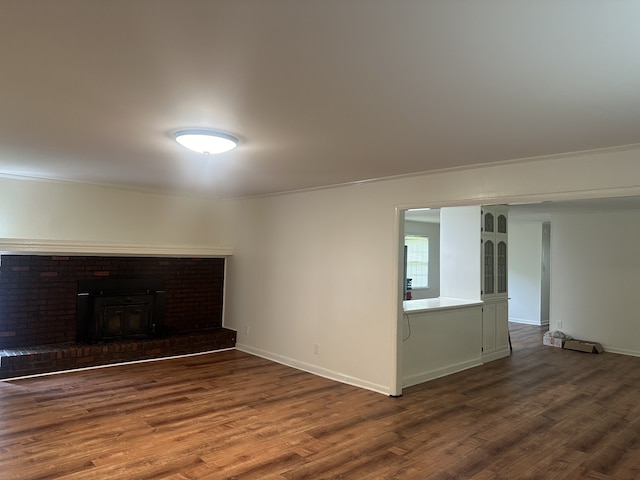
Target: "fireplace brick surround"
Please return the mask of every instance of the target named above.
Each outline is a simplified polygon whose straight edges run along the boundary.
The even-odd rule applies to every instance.
[[[134,360],[235,347],[235,332],[222,328],[225,262],[223,258],[193,258],[92,256],[1,255],[0,260],[0,378],[129,360]],[[76,342],[76,326],[78,285],[81,281],[102,278],[157,278],[163,281],[166,289],[165,334],[162,338],[137,339],[109,344],[89,345]]]

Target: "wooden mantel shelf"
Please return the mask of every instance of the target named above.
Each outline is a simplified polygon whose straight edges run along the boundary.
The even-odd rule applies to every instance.
[[[53,240],[40,240],[9,238],[0,238],[0,254],[26,254],[49,255],[111,255],[126,256],[183,257],[216,258],[232,256],[234,250],[230,247],[220,246],[182,245],[137,244],[90,242],[77,242]]]

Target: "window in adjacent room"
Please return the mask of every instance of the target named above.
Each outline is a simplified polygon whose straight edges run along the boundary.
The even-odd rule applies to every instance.
[[[413,235],[405,235],[405,245],[407,248],[407,272],[406,277],[412,279],[412,289],[429,287],[428,283],[429,263],[429,238],[425,236]]]

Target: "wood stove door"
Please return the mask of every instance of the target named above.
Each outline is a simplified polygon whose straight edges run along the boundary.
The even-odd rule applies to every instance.
[[[98,340],[102,339],[106,340],[129,337],[148,336],[154,333],[152,324],[153,312],[153,297],[145,295],[137,296],[115,297],[105,297],[97,299],[95,304],[97,321],[96,330],[99,338],[94,338]]]
[[[127,336],[148,335],[152,333],[151,328],[151,311],[150,304],[137,305],[130,305],[125,308],[125,335]]]
[[[107,306],[103,308],[101,317],[102,323],[102,338],[114,338],[121,337],[124,335],[125,327],[124,329],[125,321],[125,308],[120,305],[115,306]]]

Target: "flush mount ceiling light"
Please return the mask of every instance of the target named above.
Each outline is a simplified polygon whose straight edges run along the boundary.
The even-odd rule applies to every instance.
[[[190,129],[175,132],[174,137],[176,141],[185,147],[193,151],[203,154],[214,154],[226,152],[236,147],[238,142],[236,138],[226,133],[214,130],[206,129]]]

